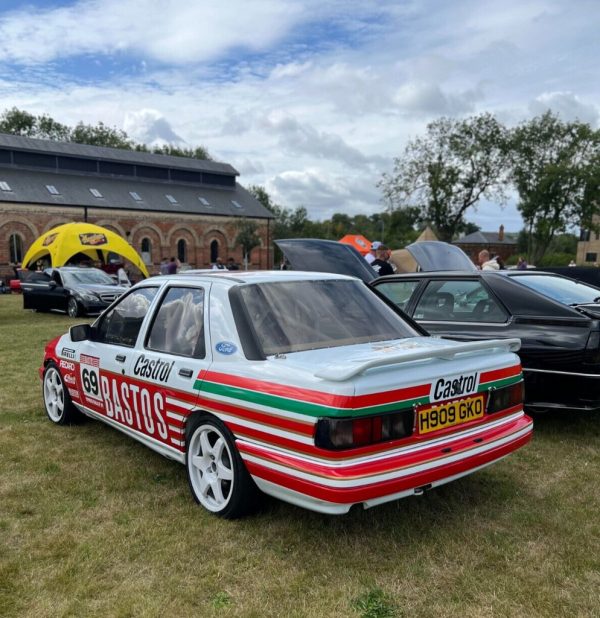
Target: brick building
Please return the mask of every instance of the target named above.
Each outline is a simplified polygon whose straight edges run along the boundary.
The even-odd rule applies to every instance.
[[[490,252],[490,255],[498,255],[505,262],[516,253],[517,241],[515,235],[505,233],[503,225],[500,225],[498,232],[486,232],[478,231],[467,235],[452,242],[459,247],[470,257],[474,264],[478,264],[478,255],[481,250],[486,249]]]
[[[30,245],[40,234],[60,224],[75,221],[86,221],[111,229],[126,239],[140,254],[151,273],[157,273],[161,258],[175,256],[183,263],[195,268],[207,268],[219,257],[225,260],[232,256],[238,263],[243,260],[242,250],[235,242],[242,220],[247,219],[256,223],[261,244],[251,252],[249,268],[261,269],[272,267],[270,228],[273,215],[235,180],[239,173],[228,164],[209,161],[0,134],[0,276],[11,274],[13,264],[20,261]]]

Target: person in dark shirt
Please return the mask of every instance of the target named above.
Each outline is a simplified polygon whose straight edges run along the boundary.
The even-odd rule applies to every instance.
[[[386,275],[393,274],[393,268],[387,259],[389,254],[388,249],[385,245],[380,245],[376,251],[376,259],[371,263],[371,267],[377,272],[378,276],[382,276]]]

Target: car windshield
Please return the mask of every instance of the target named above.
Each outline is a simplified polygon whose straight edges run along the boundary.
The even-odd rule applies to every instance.
[[[575,305],[595,302],[600,296],[600,291],[599,289],[571,279],[549,275],[543,275],[526,275],[515,277],[519,282],[536,291],[557,301],[567,305]]]
[[[323,280],[263,283],[243,286],[239,289],[250,319],[265,355],[269,355],[369,342],[385,341],[414,336],[419,334],[361,282],[353,280],[330,280]]]
[[[93,269],[83,269],[75,271],[60,271],[66,285],[86,284],[105,285],[116,285],[113,279],[104,272],[98,269]]]

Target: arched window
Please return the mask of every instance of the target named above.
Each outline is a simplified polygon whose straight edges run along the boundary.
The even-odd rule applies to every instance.
[[[18,263],[22,262],[23,254],[23,242],[22,237],[18,234],[11,234],[9,238],[9,250],[10,262],[14,263]]]
[[[177,243],[177,256],[178,260],[182,263],[187,263],[187,244],[185,239],[179,239]]]
[[[148,265],[152,264],[151,247],[151,242],[149,238],[146,237],[141,240],[141,256],[144,263]]]
[[[217,262],[216,261],[219,256],[219,244],[217,240],[213,240],[210,244],[210,259],[211,263]]]

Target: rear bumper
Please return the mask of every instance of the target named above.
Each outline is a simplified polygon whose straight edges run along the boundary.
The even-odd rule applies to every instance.
[[[332,462],[273,449],[265,445],[238,440],[238,447],[247,467],[257,484],[264,492],[311,510],[332,514],[344,514],[355,504],[363,504],[365,508],[410,495],[421,493],[425,490],[459,478],[491,464],[523,446],[531,439],[533,424],[529,417],[520,411],[465,431],[419,444],[405,445],[396,449],[368,457]]]
[[[585,411],[600,410],[600,373],[588,373],[532,369],[523,367],[523,372],[525,387],[525,404],[528,409],[532,410],[563,409]]]

